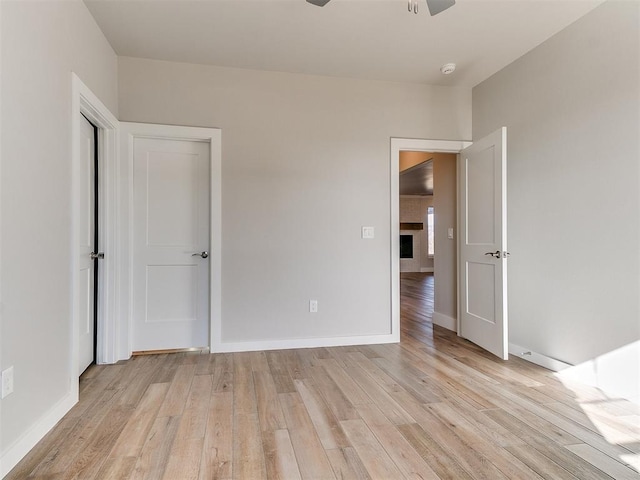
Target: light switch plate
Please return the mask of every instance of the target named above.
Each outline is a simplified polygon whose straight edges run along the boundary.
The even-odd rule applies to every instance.
[[[2,371],[1,376],[1,398],[4,398],[13,392],[14,384],[14,370],[12,366]]]
[[[363,226],[362,229],[362,238],[365,239],[373,239],[375,234],[374,227],[370,226]]]
[[[310,300],[309,303],[309,312],[312,313],[317,313],[318,311],[318,301],[316,300]]]
[[[454,229],[451,227],[448,228],[447,237],[449,239],[453,239],[454,237]]]

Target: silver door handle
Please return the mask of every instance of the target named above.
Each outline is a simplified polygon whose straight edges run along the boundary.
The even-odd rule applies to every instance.
[[[501,258],[501,253],[498,249],[496,252],[487,252],[483,255],[489,255],[495,258]]]
[[[203,251],[203,252],[198,253],[194,253],[190,256],[199,256],[204,259],[208,258],[209,254],[207,251]]]
[[[90,259],[94,260],[99,259],[104,259],[104,252],[91,252],[90,255]]]

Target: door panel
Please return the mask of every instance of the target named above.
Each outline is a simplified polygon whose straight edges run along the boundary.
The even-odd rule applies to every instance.
[[[79,342],[78,372],[82,373],[94,361],[94,333],[95,271],[96,261],[91,258],[91,253],[95,251],[95,194],[95,135],[94,126],[82,116],[81,123],[81,134],[80,138],[82,157],[80,168],[80,200],[79,251],[79,277],[80,287],[79,322],[78,326]]]
[[[481,263],[471,262],[467,262],[467,284],[475,287],[467,290],[467,312],[477,318],[490,323],[495,324],[495,305],[493,300],[495,297],[495,284],[496,270],[495,265],[489,265]]]
[[[506,224],[506,127],[476,142],[460,153],[459,160],[460,183],[459,187],[460,195],[460,335],[503,359],[508,359],[508,313],[507,308],[506,259],[504,253],[507,249]]]
[[[468,208],[467,217],[468,221],[467,228],[467,240],[469,244],[482,245],[491,245],[495,243],[495,210],[494,193],[496,189],[496,180],[494,160],[495,151],[492,146],[486,149],[478,151],[471,162],[469,158],[466,159],[467,177],[467,203]]]
[[[134,241],[133,280],[134,284],[133,351],[208,347],[209,319],[209,260],[193,254],[209,250],[209,173],[210,165],[209,144],[204,142],[156,138],[139,138],[133,137],[134,198]]]
[[[197,294],[199,290],[197,265],[148,265],[146,282],[147,288],[147,309],[145,321],[148,323],[170,321],[174,319],[181,319],[185,321],[197,321]]]
[[[175,152],[149,152],[146,163],[148,206],[147,228],[146,233],[148,246],[171,246],[192,245],[197,243],[198,227],[198,189],[191,188],[197,184],[201,167],[201,159],[198,155]]]

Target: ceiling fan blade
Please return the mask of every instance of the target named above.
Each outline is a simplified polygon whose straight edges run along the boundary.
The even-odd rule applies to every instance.
[[[317,6],[322,7],[327,4],[330,0],[306,0],[307,2]]]
[[[447,9],[455,4],[455,0],[426,0],[429,11],[431,16],[433,16]]]

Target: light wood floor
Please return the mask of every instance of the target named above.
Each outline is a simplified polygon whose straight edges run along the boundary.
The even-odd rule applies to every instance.
[[[393,345],[307,349],[234,354],[171,354],[136,357],[116,365],[91,367],[81,378],[81,401],[9,475],[6,479],[247,479],[276,478],[287,479],[402,479],[567,479],[640,478],[630,465],[637,467],[640,450],[639,409],[628,402],[608,398],[593,388],[563,385],[550,372],[516,358],[504,363],[451,333],[431,325],[432,276],[409,274],[402,277],[402,343]]]

